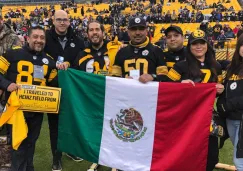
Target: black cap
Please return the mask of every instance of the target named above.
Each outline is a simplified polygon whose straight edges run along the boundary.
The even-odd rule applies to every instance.
[[[164,32],[167,37],[167,34],[171,31],[175,31],[182,35],[183,35],[183,31],[182,30],[179,26],[173,25],[171,25],[171,26],[167,28]]]
[[[139,27],[137,26],[142,27],[147,27],[145,19],[144,19],[140,17],[133,17],[135,18],[131,18],[129,21],[128,29],[129,29],[133,27]]]
[[[202,40],[206,42],[207,42],[207,37],[204,31],[200,30],[195,30],[197,31],[192,32],[188,39],[188,44],[192,44],[194,42],[198,40]]]

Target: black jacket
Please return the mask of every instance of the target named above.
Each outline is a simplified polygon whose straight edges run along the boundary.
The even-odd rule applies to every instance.
[[[130,71],[133,70],[139,70],[141,75],[146,74],[144,73],[155,75],[157,76],[157,78],[153,77],[158,81],[162,81],[166,80],[166,76],[168,72],[168,69],[165,62],[165,59],[163,51],[157,46],[155,46],[149,42],[149,40],[147,37],[147,41],[142,44],[136,46],[131,44],[131,43],[126,47],[120,49],[116,55],[114,64],[112,68],[112,75],[114,76],[121,77],[125,77],[123,78],[130,76]]]
[[[217,104],[218,111],[219,111],[222,116],[223,113],[223,116],[229,118],[227,119],[236,120],[240,120],[242,119],[243,109],[243,79],[241,79],[237,76],[239,75],[234,75],[228,80],[226,80],[224,84],[225,88],[224,92],[219,98]]]
[[[186,56],[187,52],[186,47],[183,47],[183,48],[175,52],[170,51],[168,50],[169,51],[164,51],[165,58],[167,67],[168,67],[168,69],[172,68],[174,65],[176,63],[180,61],[184,61],[186,58]]]
[[[225,84],[225,89],[223,93],[219,96],[217,103],[217,109],[220,115],[223,117],[233,120],[240,120],[241,122],[239,134],[239,140],[237,146],[236,158],[243,158],[243,124],[243,87],[243,79],[239,78],[237,74],[234,74],[230,79],[225,81],[224,86]]]
[[[70,63],[72,65],[77,56],[80,51],[84,50],[85,46],[84,45],[84,41],[75,35],[71,27],[68,28],[68,31],[66,35],[67,39],[67,40],[64,50],[58,40],[58,35],[55,30],[55,27],[52,27],[51,30],[47,31],[46,36],[46,45],[44,51],[53,57],[56,62],[58,58],[58,56],[60,56],[64,57],[64,61],[66,61]]]

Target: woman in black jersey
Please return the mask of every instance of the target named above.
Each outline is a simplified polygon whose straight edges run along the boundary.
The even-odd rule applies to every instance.
[[[224,83],[225,87],[225,91],[220,96],[217,102],[217,107],[218,111],[222,116],[226,117],[227,128],[230,139],[233,144],[234,148],[233,157],[234,165],[238,171],[243,171],[243,130],[242,126],[243,120],[243,34],[238,39],[234,55],[233,56],[232,61],[227,71],[226,77]]]
[[[195,86],[195,82],[200,83],[216,83],[217,94],[221,94],[225,87],[221,84],[222,80],[222,73],[220,64],[216,62],[215,54],[211,46],[209,44],[205,32],[201,30],[196,30],[189,36],[187,48],[187,53],[186,60],[175,64],[170,70],[168,74],[168,78],[172,81],[175,81],[185,83],[191,83]],[[218,138],[214,136],[210,136],[209,139],[208,152],[207,163],[207,167],[206,171],[212,171],[215,167],[218,162]]]

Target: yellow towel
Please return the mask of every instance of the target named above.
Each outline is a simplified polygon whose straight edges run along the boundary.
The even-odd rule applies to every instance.
[[[11,93],[11,94],[6,105],[6,107],[1,117],[0,118],[0,126],[1,126],[6,123],[8,124],[12,124],[12,145],[13,149],[17,150],[23,140],[27,137],[28,129],[27,125],[25,121],[23,111],[17,109],[20,107],[20,103],[17,95],[15,91]]]
[[[111,41],[107,44],[108,54],[110,60],[109,73],[111,73],[112,67],[114,63],[115,59],[115,57],[120,48],[121,48],[122,44],[122,43],[118,41],[118,37],[116,36],[114,40],[115,41]]]

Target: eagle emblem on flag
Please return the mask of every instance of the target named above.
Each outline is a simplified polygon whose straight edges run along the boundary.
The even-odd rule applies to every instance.
[[[145,134],[147,130],[147,127],[144,127],[144,123],[143,119],[141,115],[138,111],[133,108],[128,108],[130,109],[121,109],[119,113],[117,114],[116,115],[116,119],[113,120],[112,118],[110,121],[110,126],[116,137],[126,142],[134,142],[142,138]]]

